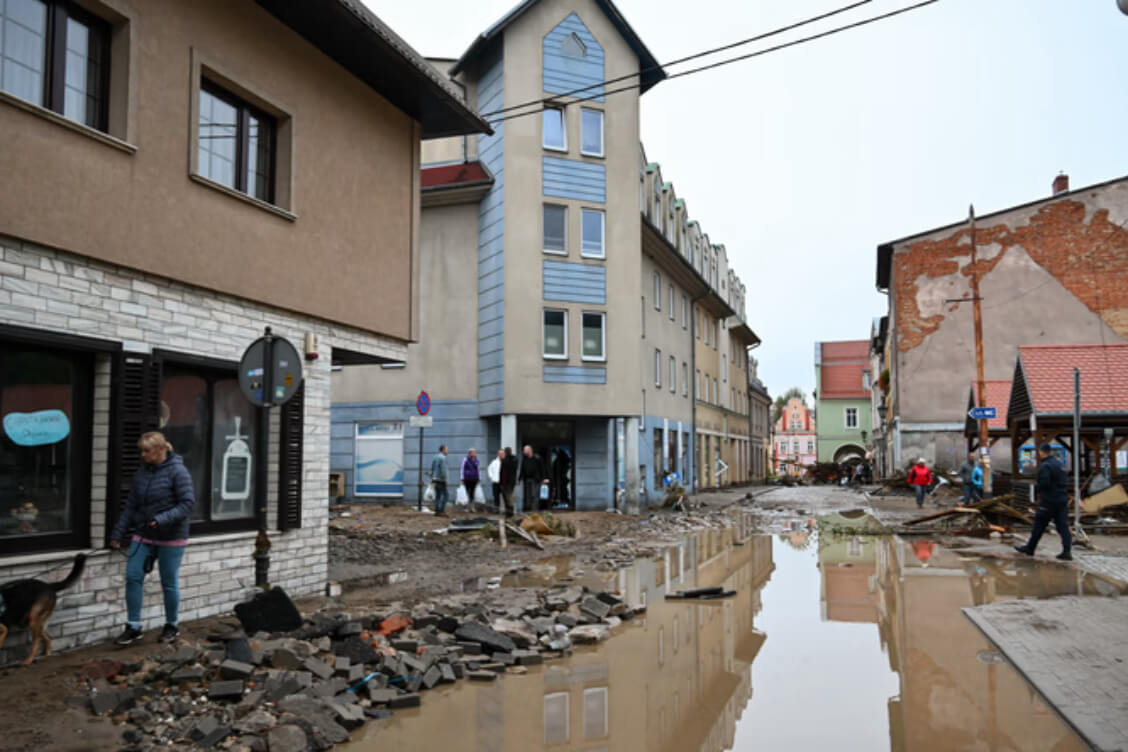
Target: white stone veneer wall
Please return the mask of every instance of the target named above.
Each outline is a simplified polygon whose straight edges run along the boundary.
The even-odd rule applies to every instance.
[[[117,341],[128,351],[148,353],[157,348],[237,362],[246,346],[260,335],[267,324],[301,350],[306,331],[319,336],[319,359],[305,362],[304,460],[302,494],[302,528],[284,533],[277,531],[277,410],[272,411],[269,523],[272,542],[270,581],[295,596],[321,591],[327,578],[331,352],[334,346],[396,360],[406,359],[406,345],[394,340],[46,248],[0,235],[0,323]],[[246,598],[254,580],[252,554],[254,531],[192,538],[180,572],[181,622],[229,612],[234,604]],[[90,557],[80,584],[63,592],[49,627],[57,651],[113,637],[125,624],[124,556],[102,549]],[[106,467],[109,458],[110,356],[96,357],[90,531],[92,548],[102,546],[106,521]],[[0,538],[0,583],[36,575],[55,565],[59,567],[43,578],[56,581],[66,575],[74,551],[5,556]],[[144,619],[146,628],[160,627],[164,620],[158,572],[146,579]],[[21,636],[15,632],[0,653],[0,666],[24,653]]]

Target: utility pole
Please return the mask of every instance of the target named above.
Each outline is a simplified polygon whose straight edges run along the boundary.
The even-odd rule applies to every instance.
[[[977,260],[976,228],[974,206],[969,204],[969,218],[971,253],[970,276],[973,307],[974,332],[977,372],[977,402],[979,407],[986,407],[982,321]],[[983,488],[985,498],[992,494],[992,481],[990,448],[988,432],[988,419],[979,419],[979,443],[981,459],[983,464]]]

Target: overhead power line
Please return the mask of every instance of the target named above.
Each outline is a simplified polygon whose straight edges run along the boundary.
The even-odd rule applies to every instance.
[[[918,3],[842,26],[753,52],[678,72],[667,76],[667,80],[688,76],[786,49],[841,33],[914,11],[936,3],[941,0],[926,0]],[[491,126],[510,120],[542,113],[545,104],[550,103],[556,107],[564,107],[638,89],[642,84],[638,83],[606,91],[600,94],[590,95],[565,102],[561,102],[555,99],[537,100],[519,106],[538,108],[497,118],[486,118]]]
[[[480,115],[485,118],[532,106],[553,103],[557,97],[572,97],[595,88],[599,88],[631,79],[671,66],[719,53],[784,33],[857,8],[863,5],[869,4],[873,0],[861,0],[852,4],[778,28],[735,42],[648,67],[641,70],[555,95],[486,112]]]

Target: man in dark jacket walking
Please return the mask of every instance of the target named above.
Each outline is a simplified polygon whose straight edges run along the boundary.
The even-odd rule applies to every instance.
[[[125,510],[110,534],[111,548],[120,548],[127,532],[133,530],[126,571],[127,626],[115,642],[120,645],[129,645],[142,637],[142,606],[144,578],[154,565],[158,565],[164,599],[166,623],[159,638],[162,642],[170,642],[178,638],[179,571],[189,536],[189,527],[195,500],[192,480],[179,455],[173,454],[172,447],[160,432],[151,432],[143,435],[138,443],[144,461],[135,474]]]
[[[1068,503],[1068,475],[1063,465],[1054,455],[1050,444],[1042,443],[1037,451],[1040,461],[1037,478],[1038,505],[1030,538],[1024,546],[1015,546],[1016,551],[1033,557],[1039,541],[1052,519],[1062,542],[1062,550],[1056,558],[1060,560],[1072,561],[1071,548],[1072,538],[1069,526]]]
[[[500,483],[505,506],[505,515],[511,518],[514,514],[514,492],[517,481],[518,469],[518,459],[514,456],[511,447],[504,447],[500,477]]]
[[[523,454],[520,464],[518,478],[523,484],[523,511],[528,512],[540,508],[540,487],[542,483],[548,482],[547,473],[540,458],[534,454],[531,446],[527,445],[523,449]]]

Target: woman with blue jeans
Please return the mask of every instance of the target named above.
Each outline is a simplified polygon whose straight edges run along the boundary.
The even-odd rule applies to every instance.
[[[179,636],[178,623],[179,591],[178,574],[188,539],[189,525],[195,502],[192,480],[180,457],[173,453],[171,445],[160,432],[148,432],[138,442],[143,462],[134,477],[126,508],[111,533],[111,547],[116,549],[121,547],[127,531],[132,528],[134,532],[129,543],[126,573],[126,596],[128,619],[125,629],[115,642],[119,645],[129,645],[142,637],[142,620],[143,585],[146,574],[156,565],[159,571],[163,593],[166,623],[159,637],[161,642],[171,642]]]

